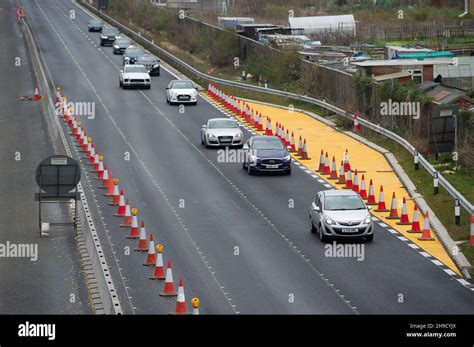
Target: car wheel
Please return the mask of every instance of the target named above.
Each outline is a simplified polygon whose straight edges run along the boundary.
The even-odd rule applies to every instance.
[[[324,234],[322,228],[321,224],[320,223],[318,228],[319,230],[319,237],[320,241],[324,243],[328,242],[329,237]]]
[[[248,165],[247,168],[248,175],[253,175],[254,171],[252,169],[250,165]]]
[[[147,85],[149,86],[146,86],[146,89],[150,90],[151,89],[151,85]]]
[[[373,236],[375,235],[371,234],[373,235],[369,235],[365,237],[365,240],[368,242],[372,242],[373,240]]]
[[[291,175],[291,169],[284,172],[286,173],[283,174],[287,175]]]
[[[310,226],[310,230],[312,234],[315,234],[317,231],[315,227],[314,226],[311,216],[309,216]]]
[[[119,80],[119,86],[122,87],[123,87],[123,84],[121,80]]]
[[[191,104],[194,106],[198,105],[197,104],[197,101]]]
[[[100,42],[100,46],[104,46],[104,43],[102,42]]]

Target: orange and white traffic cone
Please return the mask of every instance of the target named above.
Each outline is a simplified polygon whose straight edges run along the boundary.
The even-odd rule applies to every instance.
[[[131,225],[132,218],[132,214],[130,206],[128,199],[126,201],[125,207],[124,220],[122,224],[120,224],[120,227],[130,227]],[[136,210],[135,208],[132,210]]]
[[[359,192],[358,174],[357,169],[355,169],[355,170],[354,177],[352,184],[352,190],[357,193]]]
[[[102,155],[98,155],[97,158],[97,162],[94,162],[94,166],[91,172],[96,173],[98,173],[100,168],[101,168],[101,164],[103,160],[103,156]],[[103,166],[102,169],[103,171]]]
[[[347,171],[347,176],[345,185],[344,189],[348,189],[352,190],[352,171],[350,170]]]
[[[304,139],[303,145],[303,149],[302,154],[300,159],[303,160],[310,160],[311,158],[309,156],[307,149],[306,139]]]
[[[152,277],[149,279],[156,280],[164,280],[165,278],[164,268],[163,261],[163,254],[162,256],[163,246],[159,243],[156,247],[156,251],[157,253],[155,267],[154,273]]]
[[[146,260],[143,265],[146,266],[152,266],[156,264],[156,256],[155,249],[154,238],[153,234],[150,234],[149,239],[148,248],[148,252]]]
[[[40,100],[41,98],[40,93],[39,95],[39,90],[38,86],[35,85],[34,92],[34,100]]]
[[[110,173],[109,178],[107,183],[106,192],[104,195],[105,196],[113,196],[114,194],[115,183],[115,179],[113,177],[112,171],[110,171]]]
[[[329,179],[338,179],[338,175],[336,166],[335,157],[333,156],[331,167]]]
[[[339,173],[339,178],[336,184],[344,184],[344,186],[346,182],[345,175],[345,174],[343,162],[342,160],[341,163]]]
[[[140,238],[140,234],[143,228],[143,232],[146,236],[146,231],[144,222],[143,219],[141,223],[140,232],[138,227],[137,210],[133,208],[132,213],[132,220],[130,228],[130,232],[128,236],[125,237],[128,239],[135,239]]]
[[[138,226],[137,209],[133,209],[132,212],[132,220],[130,228],[130,233],[125,237],[128,239],[136,239],[140,237],[140,233],[141,229],[143,229],[146,236],[146,231],[144,222],[143,219],[141,223],[140,232]]]
[[[169,259],[168,261],[167,268],[166,272],[165,283],[163,290],[159,295],[162,296],[177,296],[177,294],[175,290],[173,278],[172,273],[171,261]]]
[[[397,201],[395,196],[395,192],[393,192],[392,198],[391,207],[390,211],[389,216],[385,217],[388,219],[400,219],[397,208]]]
[[[259,120],[258,129],[259,131],[263,131],[264,118],[260,112],[259,116]]]
[[[367,200],[367,193],[366,189],[365,180],[364,174],[362,174],[362,176],[361,181],[359,194],[363,200]]]
[[[354,114],[354,119],[353,117],[354,127],[354,132],[356,132],[356,133],[360,132],[360,125],[357,118],[357,114],[355,112]]]
[[[410,233],[421,233],[418,210],[416,203],[414,206],[413,218],[412,219],[411,229],[406,232]]]
[[[286,147],[291,146],[291,142],[290,135],[288,129],[286,131],[285,141],[285,145]]]
[[[351,170],[351,166],[350,163],[348,150],[346,149],[345,153],[344,154],[344,169],[346,172],[350,170]]]
[[[403,197],[402,210],[400,218],[400,221],[395,224],[400,225],[409,225],[412,223],[410,223],[407,211],[406,199],[407,198]]]
[[[421,237],[418,238],[418,240],[423,241],[433,241],[436,239],[431,236],[431,231],[429,219],[429,215],[428,210],[425,214],[424,221],[424,226]]]
[[[303,152],[303,149],[302,138],[300,134],[298,145],[297,152],[298,157],[299,156],[301,156]]]
[[[97,166],[98,169],[99,158],[99,154],[95,152],[95,148],[94,150],[94,155],[89,158],[89,162],[88,165],[93,165],[93,170],[90,171],[93,172],[94,168]]]
[[[200,302],[198,298],[193,298],[191,301],[191,302],[193,309],[192,314],[194,315],[198,315],[200,314],[199,311]]]
[[[319,162],[319,166],[317,172],[319,172],[323,173],[324,171],[325,161],[324,152],[325,151],[321,150],[320,158]]]
[[[88,136],[84,136],[84,137],[82,141],[81,147],[82,147],[80,152],[82,153],[86,153],[88,152],[88,148],[89,144],[88,139],[89,137]]]
[[[321,172],[325,175],[329,175],[330,173],[330,168],[329,163],[328,154],[326,151],[325,155],[324,162],[323,172]]]
[[[370,180],[369,189],[369,193],[368,200],[366,204],[369,205],[377,205],[377,203],[375,199],[373,184],[372,179]]]
[[[136,249],[135,247],[135,251],[144,252],[148,250],[146,231],[144,227],[140,229],[140,234],[138,244]]]
[[[105,167],[104,169],[103,157],[101,156],[99,156],[99,163],[97,173],[96,179],[102,180],[101,179],[103,178]]]
[[[85,156],[88,160],[90,158],[94,150],[93,144],[92,142],[92,138],[90,137],[87,138],[88,141],[86,149],[84,152],[86,153]],[[94,153],[95,155],[95,152]]]
[[[275,136],[278,137],[279,137],[279,124],[280,123],[276,122],[275,131]]]
[[[98,187],[102,189],[107,189],[109,182],[109,180],[112,181],[111,176],[110,174],[109,176],[109,172],[106,165],[104,168],[104,170],[102,179],[102,183],[101,186]]]
[[[296,152],[296,144],[294,134],[292,131],[291,135],[290,144],[290,152]]]
[[[179,282],[177,298],[175,312],[171,314],[183,315],[187,315],[191,313],[187,311],[187,310],[185,298],[183,282],[181,278],[180,278]]]
[[[123,189],[120,192],[118,207],[117,212],[113,215],[118,217],[122,217],[125,215],[126,205]]]
[[[285,145],[286,147],[285,136],[285,130],[284,125],[283,127],[280,123],[281,127],[280,134],[280,138]]]
[[[384,195],[383,186],[380,187],[380,192],[378,205],[377,209],[373,210],[376,212],[389,212],[389,211],[386,207]]]
[[[112,196],[111,202],[108,204],[112,206],[117,206],[119,202],[120,198],[119,181],[119,179],[118,178],[114,178],[113,183],[113,191],[111,195],[109,195],[109,191],[108,189],[105,195],[106,196]]]
[[[268,118],[268,125],[266,135],[271,136],[273,136],[273,134],[271,120],[272,119]]]

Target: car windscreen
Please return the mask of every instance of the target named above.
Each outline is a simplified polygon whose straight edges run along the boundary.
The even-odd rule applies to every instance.
[[[141,58],[140,56],[138,60],[141,62],[153,63],[157,62],[157,59],[155,57],[151,56],[142,56]]]
[[[175,81],[177,82],[173,82],[171,86],[172,89],[192,89],[194,88],[191,82],[187,81]]]
[[[267,139],[263,140],[255,140],[253,143],[253,149],[260,150],[281,150],[285,149],[281,141],[276,139],[274,140]]]
[[[145,67],[141,66],[127,65],[124,70],[127,73],[147,73],[147,71]]]
[[[327,210],[336,211],[341,210],[339,211],[348,210],[359,210],[366,209],[366,207],[362,200],[358,196],[352,195],[331,195],[329,196],[325,196],[324,205],[324,209]]]
[[[102,34],[105,36],[115,36],[119,34],[119,33],[118,29],[114,28],[105,28],[102,30]]]
[[[209,122],[209,129],[223,129],[238,128],[238,123],[232,120],[214,120]]]
[[[137,54],[141,54],[144,52],[141,49],[137,48],[127,48],[125,54],[127,55],[131,54],[135,55]]]
[[[116,45],[130,45],[130,41],[127,39],[117,39],[115,42]]]

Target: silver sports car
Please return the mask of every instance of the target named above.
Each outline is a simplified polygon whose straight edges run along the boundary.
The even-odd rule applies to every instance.
[[[207,148],[213,146],[231,146],[242,147],[243,143],[243,133],[238,124],[237,121],[231,119],[225,118],[215,118],[208,120],[207,125],[203,125],[201,131],[201,143]]]

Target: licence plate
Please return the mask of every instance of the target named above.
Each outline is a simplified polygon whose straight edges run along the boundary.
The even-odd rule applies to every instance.
[[[277,168],[280,166],[278,165],[266,165],[266,168],[273,169]]]
[[[356,229],[342,229],[343,234],[344,233],[357,232],[358,232],[358,231],[357,227]]]

